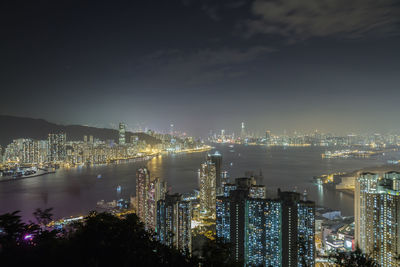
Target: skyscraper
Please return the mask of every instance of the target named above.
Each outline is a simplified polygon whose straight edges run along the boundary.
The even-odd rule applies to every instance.
[[[243,121],[241,124],[241,138],[244,139],[245,139],[246,135],[245,127],[245,123]]]
[[[144,167],[143,168],[139,168],[136,173],[136,203],[137,201],[136,210],[137,208],[136,213],[141,221],[145,224],[145,228],[148,229],[149,224],[148,226],[150,215],[148,197],[150,186],[150,173],[148,169]]]
[[[386,267],[399,266],[399,261],[395,258],[399,255],[400,247],[400,173],[396,172],[387,172],[382,175],[374,173],[364,172],[356,179],[355,194],[355,234],[356,244],[360,247],[363,252],[368,254],[381,266],[388,266]]]
[[[314,206],[314,202],[300,200],[300,194],[292,192],[279,192],[279,199],[264,199],[261,186],[256,186],[253,178],[237,178],[235,186],[227,184],[224,189],[224,196],[217,197],[216,206],[216,230],[217,236],[227,243],[231,244],[234,257],[237,262],[242,262],[246,266],[314,266]]]
[[[217,151],[216,150],[214,154],[208,154],[207,157],[207,161],[211,161],[215,166],[216,172],[216,186],[217,188],[221,187],[222,183],[221,179],[221,175],[222,169],[221,171],[222,161],[222,155]]]
[[[200,182],[199,186],[200,190],[200,209],[202,214],[211,218],[215,218],[216,193],[216,165],[209,160],[208,159],[205,163],[201,164],[200,175]]]
[[[251,188],[255,187],[254,179],[250,178],[237,178],[235,181],[235,186],[228,184],[224,185],[224,196],[217,197],[216,210],[217,215],[216,224],[216,232],[217,236],[227,243],[231,243],[234,257],[237,262],[242,262],[246,266],[279,266],[281,260],[280,231],[280,201],[268,200],[264,198],[258,198],[251,195]]]
[[[181,251],[191,253],[192,242],[191,229],[191,203],[188,201],[183,201],[181,194],[176,194],[172,195],[166,194],[164,199],[159,200],[157,203],[157,235],[160,242],[168,246],[173,247]]]
[[[126,125],[123,123],[119,123],[119,144],[121,145],[125,145],[126,141],[125,136],[126,129]]]
[[[266,144],[270,144],[271,142],[271,132],[267,130],[265,133]]]
[[[157,202],[162,199],[164,199],[166,192],[167,194],[167,189],[166,182],[162,181],[162,179],[157,177],[158,178],[156,178],[150,182],[148,194],[147,195],[148,211],[146,219],[145,224],[149,230],[156,231],[157,219]]]
[[[64,133],[59,133],[55,134],[49,134],[48,137],[48,161],[51,162],[63,161],[65,159],[66,155],[66,134]]]
[[[302,201],[299,193],[293,192],[282,192],[278,191],[279,198],[281,202],[282,208],[281,230],[282,232],[282,266],[294,267],[295,266],[314,266],[315,262],[314,236],[315,228],[315,203],[311,201]]]

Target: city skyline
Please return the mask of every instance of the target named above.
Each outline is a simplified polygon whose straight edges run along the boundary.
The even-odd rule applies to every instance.
[[[398,130],[397,102],[400,64],[399,5],[395,0],[373,1],[354,1],[350,4],[342,0],[338,0],[324,7],[319,1],[309,0],[301,3],[285,0],[224,1],[224,3],[173,0],[167,3],[152,1],[141,3],[118,4],[69,2],[63,4],[46,1],[39,3],[5,4],[1,12],[4,40],[0,45],[2,53],[0,86],[5,89],[4,98],[15,101],[5,101],[0,108],[0,113],[46,119],[57,123],[93,125],[110,128],[110,123],[122,121],[129,125],[145,125],[153,129],[167,129],[172,122],[177,129],[184,128],[191,134],[205,134],[211,129],[235,130],[242,121],[257,132],[267,129],[277,132],[312,129],[328,132],[360,132],[387,129]]]
[[[245,0],[49,1],[51,0],[1,2],[0,83],[2,94],[0,110],[0,261],[3,265],[80,266],[267,266],[287,267],[356,266],[400,267],[400,120],[399,111],[400,87],[400,0]]]

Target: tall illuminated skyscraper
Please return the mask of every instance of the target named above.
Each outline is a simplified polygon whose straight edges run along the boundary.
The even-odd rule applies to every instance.
[[[150,218],[150,214],[148,196],[150,189],[150,173],[148,169],[143,167],[144,168],[139,168],[136,173],[136,213],[141,221],[145,224],[145,228],[148,229]]]
[[[280,218],[281,210],[279,201],[260,198],[251,194],[252,188],[256,186],[253,178],[236,178],[235,185],[227,183],[224,187],[224,196],[217,197],[216,206],[216,211],[217,215],[216,222],[216,231],[217,237],[221,238],[224,242],[232,244],[233,256],[237,262],[242,262],[246,266],[280,266],[281,258],[281,245]]]
[[[160,242],[168,246],[173,247],[183,252],[191,253],[192,244],[191,227],[191,203],[188,201],[183,201],[181,194],[176,194],[172,195],[166,194],[164,199],[159,200],[157,203],[157,235]]]
[[[221,175],[222,169],[221,171],[222,161],[222,155],[217,151],[213,154],[208,154],[207,157],[207,161],[211,161],[215,166],[216,172],[216,184],[217,188],[220,187],[221,187],[222,183],[221,179]]]
[[[201,164],[200,175],[200,182],[199,186],[200,190],[200,209],[202,214],[211,218],[215,218],[216,192],[216,165],[209,160],[208,159],[205,163]]]
[[[256,186],[253,178],[237,178],[235,186],[228,184],[224,186],[224,196],[217,197],[216,206],[216,235],[225,242],[231,244],[234,258],[237,262],[242,262],[246,266],[314,266],[314,213],[315,205],[313,201],[300,201],[300,194],[291,192],[279,192],[279,199],[265,199],[255,192],[262,192],[261,186]]]
[[[282,266],[294,267],[295,266],[301,267],[310,266],[314,266],[315,262],[315,250],[314,246],[315,236],[315,203],[311,201],[302,201],[299,193],[293,192],[282,192],[278,191],[279,198],[281,202],[282,214],[281,224],[282,238]]]
[[[66,134],[64,133],[58,133],[56,134],[49,134],[48,137],[48,158],[49,162],[54,162],[61,161],[65,160],[66,154]]]
[[[368,254],[381,266],[390,267],[399,266],[398,256],[400,251],[400,173],[396,172],[389,172],[382,175],[374,173],[370,173],[366,172],[361,174],[356,180],[355,195],[355,234],[356,244],[360,247],[363,252]]]
[[[241,124],[241,137],[243,140],[246,136],[245,124],[243,121]]]
[[[125,145],[126,141],[125,135],[126,129],[126,125],[123,123],[119,123],[119,144],[121,145]]]
[[[157,202],[162,199],[164,199],[166,192],[167,194],[167,189],[166,182],[162,181],[162,179],[157,177],[149,183],[149,190],[147,196],[147,204],[148,210],[146,219],[145,224],[148,230],[156,231],[157,219]]]

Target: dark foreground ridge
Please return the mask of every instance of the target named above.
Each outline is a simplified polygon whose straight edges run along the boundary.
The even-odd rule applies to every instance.
[[[37,214],[38,224],[32,222],[28,224],[23,223],[17,213],[15,212],[6,214],[0,216],[0,256],[1,266],[83,266],[88,267],[115,266],[196,266],[198,262],[187,256],[156,241],[150,233],[146,232],[135,214],[128,215],[124,218],[119,218],[106,213],[93,213],[88,216],[85,221],[71,225],[62,231],[50,230],[43,226],[52,219],[42,211]]]

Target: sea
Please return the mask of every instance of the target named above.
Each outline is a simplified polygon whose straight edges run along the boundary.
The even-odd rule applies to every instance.
[[[352,194],[337,191],[333,188],[315,185],[312,177],[337,172],[350,172],[367,167],[383,165],[389,160],[400,159],[400,152],[391,152],[371,158],[323,159],[320,155],[325,152],[325,148],[317,147],[278,147],[235,145],[233,148],[226,144],[216,144],[213,149],[207,152],[170,154],[162,155],[149,160],[103,165],[59,169],[56,173],[25,179],[9,181],[0,183],[0,214],[18,210],[25,221],[32,219],[32,214],[36,208],[53,208],[54,219],[85,214],[90,211],[96,209],[97,202],[103,200],[107,202],[114,200],[123,199],[129,200],[135,193],[136,169],[145,166],[149,169],[152,177],[159,177],[166,180],[171,193],[185,193],[198,189],[198,172],[201,163],[205,161],[206,154],[217,151],[222,154],[223,160],[222,170],[227,171],[231,181],[238,177],[244,177],[246,171],[252,171],[257,174],[262,173],[263,177],[262,183],[267,187],[267,197],[274,198],[278,189],[302,193],[306,192],[309,200],[315,201],[317,205],[341,211],[343,216],[352,216],[354,212],[354,200]]]

